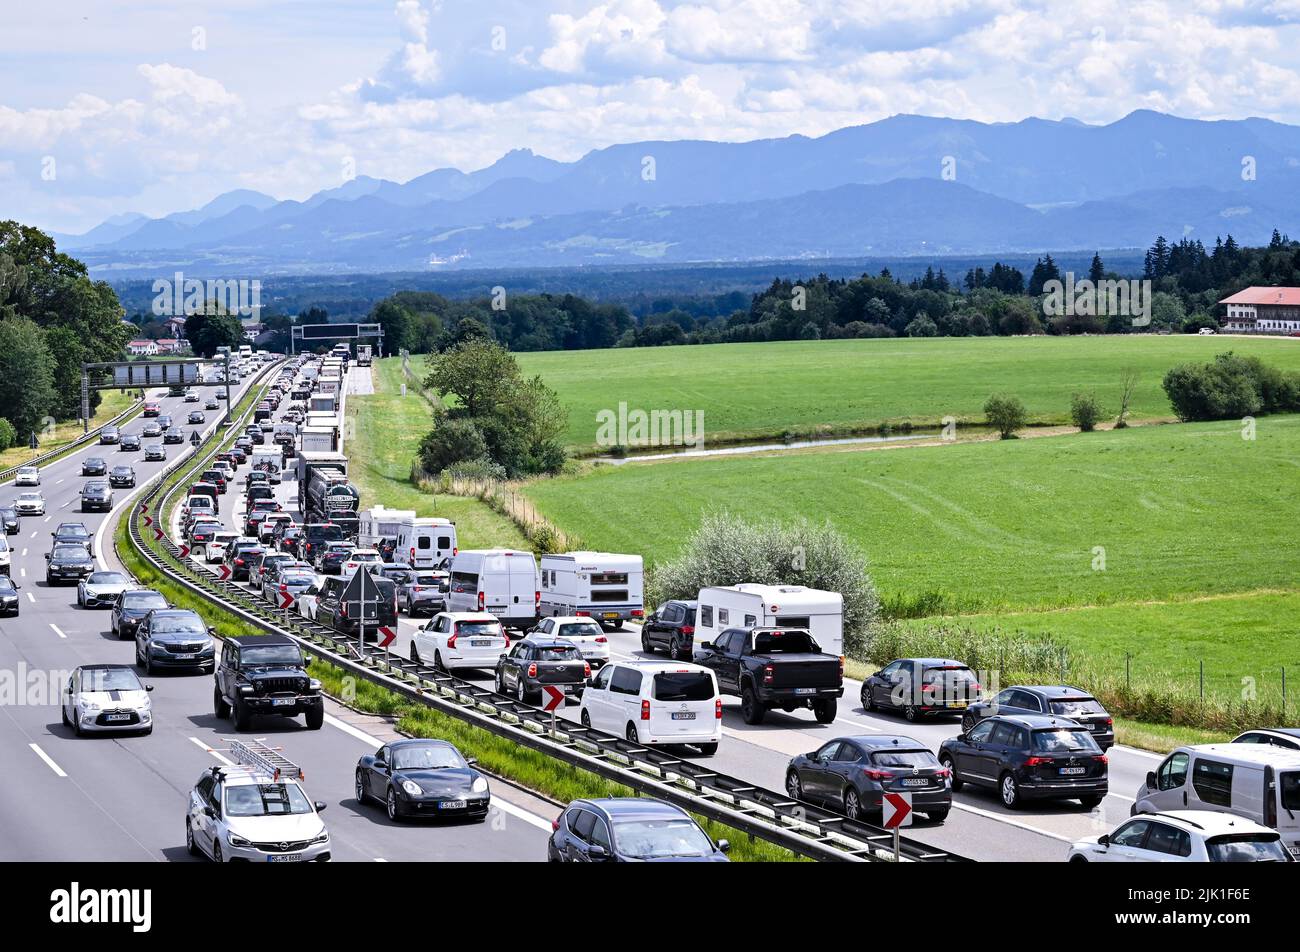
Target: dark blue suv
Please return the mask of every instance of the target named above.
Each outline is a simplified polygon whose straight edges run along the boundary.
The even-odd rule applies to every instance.
[[[716,845],[686,812],[673,805],[649,798],[575,799],[553,824],[553,832],[548,842],[548,862],[727,862],[728,841],[720,840]]]

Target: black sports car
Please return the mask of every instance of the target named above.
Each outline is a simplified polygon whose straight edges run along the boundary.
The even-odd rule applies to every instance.
[[[389,818],[395,820],[414,816],[486,819],[490,803],[488,780],[475,768],[473,760],[464,758],[455,746],[444,741],[425,739],[409,739],[386,744],[374,753],[362,756],[357,764],[355,784],[358,803],[377,800],[385,804]]]

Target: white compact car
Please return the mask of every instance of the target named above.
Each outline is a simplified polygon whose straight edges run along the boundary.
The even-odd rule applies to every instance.
[[[24,466],[17,469],[14,481],[14,486],[39,486],[41,481],[39,468],[35,466]]]
[[[1239,816],[1211,811],[1187,810],[1138,815],[1124,822],[1110,834],[1083,838],[1071,846],[1066,859],[1073,863],[1100,862],[1293,862],[1278,832]]]
[[[204,555],[205,559],[209,564],[219,562],[223,559],[228,545],[234,541],[240,538],[240,534],[232,531],[219,531],[214,534],[213,539],[206,543]]]
[[[39,515],[45,515],[46,509],[45,501],[42,494],[38,491],[20,493],[14,503],[14,508],[20,516]]]
[[[142,683],[130,665],[102,664],[80,666],[73,671],[64,689],[62,701],[62,722],[80,736],[90,732],[133,731],[149,734],[153,728],[151,704],[148,694],[153,688]]]
[[[382,557],[377,550],[368,548],[360,548],[352,551],[349,556],[342,564],[340,568],[340,577],[351,577],[363,564],[374,574],[383,563]]]
[[[580,717],[583,725],[625,738],[635,744],[658,746],[669,745],[693,745],[706,755],[715,754],[722,735],[722,704],[715,676],[709,669],[694,664],[666,661],[616,662],[605,665],[583,692]]]
[[[431,663],[437,668],[445,670],[460,668],[494,669],[501,656],[507,652],[510,642],[500,621],[488,613],[457,613],[445,612],[435,615],[412,639],[410,652],[411,660],[416,663]]]
[[[569,640],[578,647],[584,659],[594,666],[602,665],[610,661],[610,645],[608,636],[601,624],[591,617],[581,616],[553,616],[542,619],[534,630],[535,632]]]
[[[238,764],[211,767],[200,776],[190,794],[186,815],[186,848],[191,855],[206,856],[217,862],[293,863],[330,861],[330,836],[320,816],[327,804],[309,799],[302,785],[302,769],[257,742],[232,741],[230,745]]]

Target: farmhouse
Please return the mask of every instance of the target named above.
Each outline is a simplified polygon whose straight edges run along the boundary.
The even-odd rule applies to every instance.
[[[1300,334],[1300,288],[1284,287],[1249,287],[1220,301],[1228,309],[1223,322],[1223,330],[1229,332],[1269,334]]]
[[[158,343],[152,340],[139,339],[130,341],[126,346],[128,353],[132,356],[156,356],[159,352]]]

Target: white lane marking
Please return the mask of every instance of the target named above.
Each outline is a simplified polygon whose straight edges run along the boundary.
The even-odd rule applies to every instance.
[[[51,520],[52,516],[48,515],[44,518],[43,522],[47,523]]]
[[[30,538],[34,538],[33,539],[37,537],[37,531],[34,530],[31,534]]]
[[[29,746],[36,754],[58,777],[65,778],[68,776],[52,758],[48,755],[35,743],[30,743]]]
[[[28,553],[28,548],[24,547],[21,552],[21,557],[26,557]]]
[[[1073,843],[1073,839],[1035,827],[1029,824],[1018,821],[997,813],[954,801],[951,807],[1015,827],[1025,831],[1049,837],[1062,842]]]
[[[66,639],[67,635],[56,625],[53,623],[49,623],[49,627],[62,639]]]
[[[197,737],[193,737],[188,738],[196,745],[202,749],[207,753],[227,766],[233,766],[234,762],[219,752],[213,749]]]
[[[20,577],[26,578],[27,574],[25,567],[20,568]],[[25,556],[25,549],[24,554]]]
[[[35,599],[33,593],[27,592],[27,596],[30,603],[35,603]]]
[[[62,478],[58,480],[57,480],[55,484],[56,485],[62,484],[66,480]]]
[[[549,833],[553,830],[551,822],[498,797],[492,797],[491,806]],[[378,747],[384,742],[354,725],[349,724],[330,714],[326,713],[324,717],[325,722],[358,739]]]
[[[378,863],[384,863],[389,862],[385,858],[377,857],[372,860]]]

